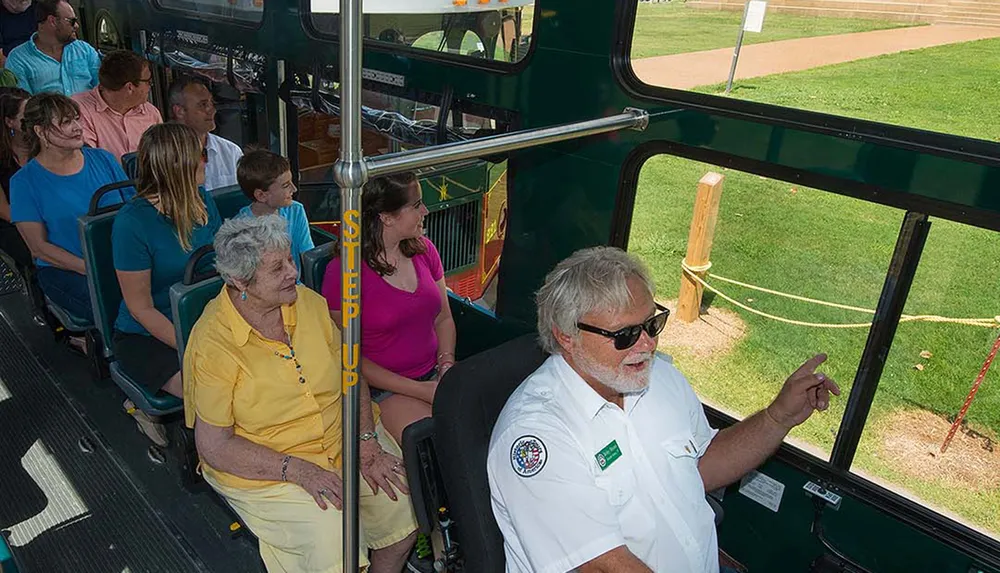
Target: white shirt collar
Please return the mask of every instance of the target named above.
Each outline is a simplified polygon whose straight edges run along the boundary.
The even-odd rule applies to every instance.
[[[596,392],[565,359],[562,355],[556,355],[552,357],[557,379],[561,382],[571,396],[576,407],[587,420],[592,420],[604,407],[614,407],[615,405],[605,399]],[[642,391],[625,395],[624,400],[625,412],[630,413],[641,398],[645,395],[649,388],[648,386]]]

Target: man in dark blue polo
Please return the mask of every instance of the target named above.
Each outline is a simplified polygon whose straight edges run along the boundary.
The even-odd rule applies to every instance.
[[[37,29],[37,21],[35,12],[32,8],[33,0],[1,0],[0,5],[0,48],[4,58],[9,55],[14,48],[28,40]]]

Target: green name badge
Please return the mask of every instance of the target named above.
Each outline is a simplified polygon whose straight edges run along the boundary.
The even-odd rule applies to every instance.
[[[621,457],[622,453],[615,439],[594,456],[597,462],[602,471],[612,464],[616,460]]]

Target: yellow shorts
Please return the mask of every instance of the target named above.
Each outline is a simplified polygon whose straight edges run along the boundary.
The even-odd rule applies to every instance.
[[[271,485],[256,489],[233,488],[219,484],[206,473],[204,477],[213,488],[228,501],[259,541],[260,553],[269,573],[342,573],[342,513],[330,503],[325,511],[319,508],[312,496],[298,485],[287,483]],[[360,482],[359,510],[360,518],[360,565],[362,570],[368,565],[367,550],[385,548],[402,540],[418,529],[409,496],[397,493],[398,501],[394,502],[382,490],[375,495],[363,478]],[[376,429],[380,443],[386,452],[401,457],[401,449],[379,423]]]

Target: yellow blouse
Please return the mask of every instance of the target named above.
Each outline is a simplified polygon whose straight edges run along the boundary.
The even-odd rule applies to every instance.
[[[209,424],[220,427],[233,426],[235,434],[276,451],[302,458],[328,469],[338,469],[341,463],[341,387],[340,332],[333,327],[326,302],[320,295],[300,285],[296,302],[282,307],[282,316],[301,370],[301,378],[288,346],[265,338],[250,326],[233,305],[226,288],[206,306],[203,314],[193,329],[184,355],[183,374],[186,424],[193,428],[196,415]],[[202,469],[223,485],[244,488],[261,487],[275,482],[244,479],[212,468],[203,462]]]

